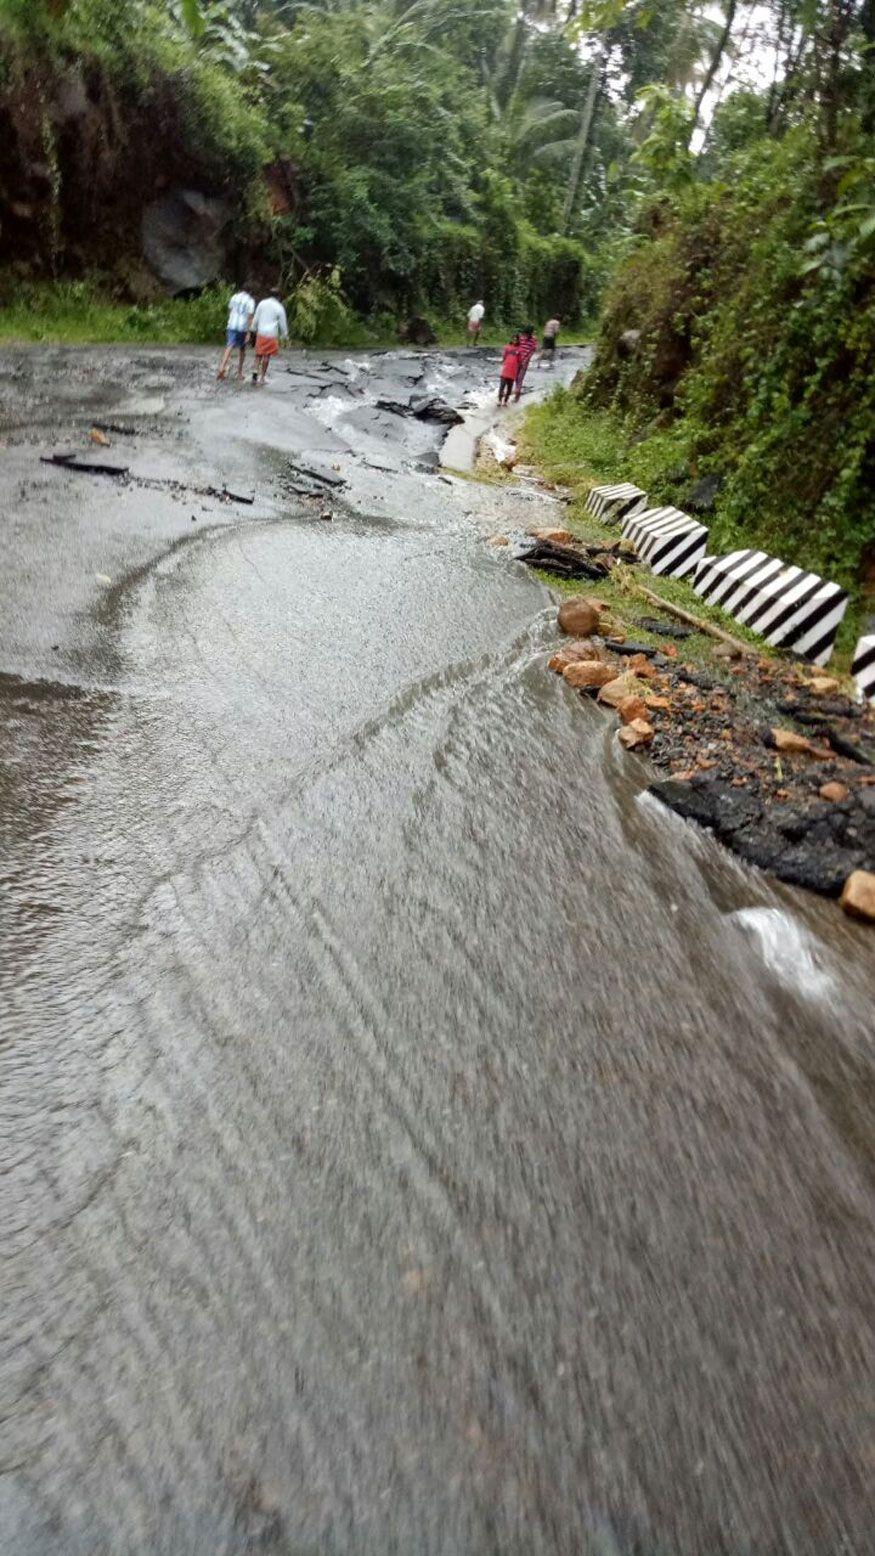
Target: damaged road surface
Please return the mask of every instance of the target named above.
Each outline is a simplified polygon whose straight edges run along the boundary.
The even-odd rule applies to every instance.
[[[261,391],[215,383],[207,352],[7,350],[0,366],[0,426],[4,564],[0,592],[0,1062],[3,1074],[0,1549],[22,1556],[411,1556],[606,1554],[862,1556],[872,1549],[875,1165],[872,937],[824,903],[760,877],[645,795],[647,767],[617,749],[611,726],[545,670],[556,613],[539,579],[483,542],[562,517],[549,495],[437,471],[445,425],[379,407],[421,396],[483,414],[497,371],[491,352],[287,355]],[[40,459],[67,453],[127,469],[95,478]]]

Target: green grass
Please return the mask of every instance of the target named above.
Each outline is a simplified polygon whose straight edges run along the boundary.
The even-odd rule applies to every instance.
[[[545,401],[529,409],[517,440],[522,459],[537,466],[549,479],[568,489],[573,495],[566,511],[568,527],[576,536],[592,544],[616,541],[619,531],[602,523],[585,509],[586,498],[591,486],[629,480],[649,489],[640,453],[630,448],[622,421],[608,411],[589,413],[572,394],[560,389]],[[701,601],[687,581],[656,576],[641,568],[634,572],[620,567],[604,581],[590,587],[594,596],[599,596],[636,639],[652,644],[666,641],[640,628],[639,619],[657,613],[657,607],[635,595],[634,584],[638,582],[660,598],[718,626],[742,642],[748,643],[764,656],[777,657],[777,651],[718,608]],[[698,632],[678,645],[681,658],[706,660],[715,648],[715,639]],[[544,572],[544,579],[562,592],[580,593],[580,582],[568,583]]]
[[[616,537],[616,530],[608,530],[585,511],[584,500],[592,485],[630,480],[647,492],[655,502],[683,504],[678,488],[678,471],[689,465],[688,432],[682,421],[669,430],[656,430],[645,438],[635,439],[621,417],[609,410],[590,410],[570,391],[558,388],[546,401],[530,408],[518,440],[523,457],[536,465],[551,479],[576,493],[569,510],[572,528],[585,539],[596,540]],[[665,598],[722,627],[738,639],[755,644],[763,655],[774,655],[778,652],[718,609],[704,604],[687,583],[648,576],[646,585]],[[848,670],[859,634],[861,602],[852,596],[838,633],[829,671],[842,674]],[[733,544],[754,544],[739,537]]]
[[[0,341],[7,343],[83,344],[208,344],[216,347],[223,342],[228,296],[234,287],[229,283],[207,289],[194,299],[167,299],[151,304],[131,304],[114,300],[97,280],[39,282],[23,280],[8,272],[0,275]],[[386,313],[371,321],[348,317],[343,323],[327,328],[308,344],[324,348],[396,348],[398,319]],[[469,343],[464,318],[431,320],[441,345],[458,347]],[[508,339],[511,327],[494,325],[482,333],[481,345],[497,348]],[[580,331],[563,335],[563,345],[579,344],[585,337]]]

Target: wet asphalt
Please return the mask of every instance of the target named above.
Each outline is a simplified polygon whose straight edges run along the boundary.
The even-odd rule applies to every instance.
[[[556,629],[548,590],[484,539],[562,511],[527,487],[478,485],[437,465],[442,431],[376,405],[430,390],[477,411],[494,389],[491,353],[289,354],[262,391],[215,382],[208,352],[37,349],[0,358],[0,920],[0,1223],[0,1550],[29,1556],[773,1556],[867,1556],[873,1549],[875,1461],[875,971],[872,936],[825,903],[770,884],[644,796],[646,768],[617,749],[611,723],[543,669]],[[68,472],[40,457],[69,451],[130,468],[123,478]]]

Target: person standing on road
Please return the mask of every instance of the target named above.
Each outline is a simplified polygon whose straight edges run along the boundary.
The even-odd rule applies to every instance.
[[[533,330],[533,326],[530,324],[525,326],[518,338],[519,365],[516,378],[514,399],[517,403],[521,397],[522,387],[531,358],[538,349],[538,342]]]
[[[501,367],[498,400],[499,405],[508,404],[512,393],[519,368],[519,335],[514,335],[509,343],[504,347]]]
[[[286,313],[278,290],[272,289],[268,297],[259,302],[252,319],[251,328],[255,335],[255,353],[259,371],[253,374],[253,383],[264,384],[271,358],[279,352],[280,339],[287,341],[289,337]]]
[[[217,379],[222,380],[226,377],[232,353],[235,349],[239,352],[237,379],[242,382],[244,374],[244,364],[247,336],[255,309],[255,300],[246,288],[242,287],[230,298],[226,334],[226,347],[217,374]]]
[[[478,301],[469,309],[467,327],[472,344],[476,344],[482,332],[482,322],[485,312],[483,301]]]
[[[555,317],[548,320],[544,326],[541,349],[536,365],[539,370],[543,360],[547,358],[547,366],[551,369],[555,367],[555,356],[558,334],[561,321]]]

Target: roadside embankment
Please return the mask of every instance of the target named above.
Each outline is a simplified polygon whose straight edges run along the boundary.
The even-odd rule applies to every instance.
[[[567,462],[543,434],[550,421],[539,406],[519,429],[516,472],[531,480],[537,472],[548,489],[565,500],[565,528],[535,531],[541,545],[529,560],[562,598],[558,619],[561,639],[549,665],[580,695],[617,714],[619,743],[645,756],[665,776],[650,791],[678,814],[712,830],[736,854],[788,883],[838,898],[851,915],[875,922],[875,707],[860,700],[848,675],[824,671],[773,650],[718,609],[704,605],[685,581],[655,576],[635,560],[633,547],[584,508],[587,491],[606,474],[583,461]]]

